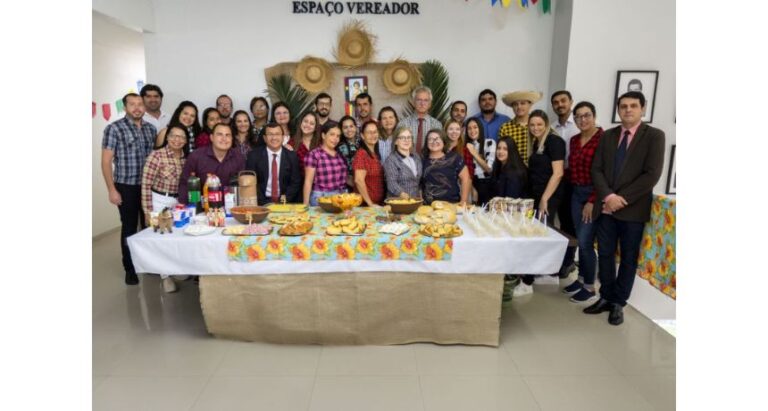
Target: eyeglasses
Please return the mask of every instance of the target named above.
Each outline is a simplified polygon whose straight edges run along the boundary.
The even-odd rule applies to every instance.
[[[186,135],[172,134],[171,133],[168,137],[168,139],[172,139],[176,138],[177,139],[185,139],[186,137]]]
[[[586,113],[582,115],[578,115],[574,116],[574,120],[576,121],[585,120],[593,117],[592,113]]]
[[[397,140],[412,140],[412,137],[407,135],[397,136]]]
[[[415,102],[419,104],[426,104],[430,102],[430,100],[428,99],[415,99]]]
[[[443,140],[439,137],[433,137],[428,139],[428,143],[433,143],[440,142]]]

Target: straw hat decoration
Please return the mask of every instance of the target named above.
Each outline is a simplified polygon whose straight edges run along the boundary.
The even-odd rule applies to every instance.
[[[369,63],[375,53],[376,36],[370,33],[362,22],[358,20],[352,20],[344,25],[338,35],[338,44],[333,51],[334,56],[341,65],[347,68],[355,68]]]
[[[421,82],[421,75],[417,68],[404,59],[398,58],[390,63],[384,68],[383,75],[383,81],[385,88],[393,94],[400,95],[408,93]]]
[[[516,92],[507,93],[502,96],[502,100],[504,104],[511,107],[514,101],[526,100],[534,104],[539,101],[543,97],[543,93],[535,91],[514,91]]]
[[[294,79],[306,90],[311,93],[316,93],[328,89],[332,81],[332,69],[329,63],[323,59],[306,55],[298,64],[294,72]]]

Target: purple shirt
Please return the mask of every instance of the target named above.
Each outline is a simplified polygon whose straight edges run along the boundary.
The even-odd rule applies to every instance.
[[[308,154],[305,160],[305,164],[308,169],[310,167],[315,169],[312,191],[334,191],[345,190],[347,177],[348,176],[347,163],[338,151],[335,156],[331,156],[321,147],[317,147]]]
[[[235,148],[230,149],[221,162],[214,156],[212,144],[198,149],[194,151],[188,156],[179,181],[178,201],[184,205],[188,199],[187,182],[191,172],[195,172],[196,176],[200,178],[201,182],[201,186],[205,184],[208,172],[218,176],[221,182],[222,186],[227,186],[232,176],[237,176],[240,171],[244,170],[245,166],[245,159],[239,151]]]

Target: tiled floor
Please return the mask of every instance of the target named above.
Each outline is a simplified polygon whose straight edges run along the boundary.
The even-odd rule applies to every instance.
[[[180,283],[180,293],[164,295],[157,276],[141,276],[141,286],[125,287],[121,271],[118,233],[93,242],[93,409],[98,410],[321,410],[388,411],[413,410],[434,411],[533,410],[671,410],[675,408],[675,338],[632,308],[625,308],[625,323],[617,328],[607,324],[607,315],[586,316],[553,285],[537,286],[535,294],[505,306],[502,316],[502,343],[499,348],[414,344],[399,346],[289,346],[219,340],[208,335],[202,318],[196,285],[190,281]]]

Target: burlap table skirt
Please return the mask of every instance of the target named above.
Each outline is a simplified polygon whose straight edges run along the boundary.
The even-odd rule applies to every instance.
[[[498,346],[499,340],[503,274],[442,274],[374,272],[369,273],[296,274],[284,275],[208,275],[200,277],[200,294],[202,309],[208,331],[219,338],[289,344],[355,345],[387,345],[420,342]]]

